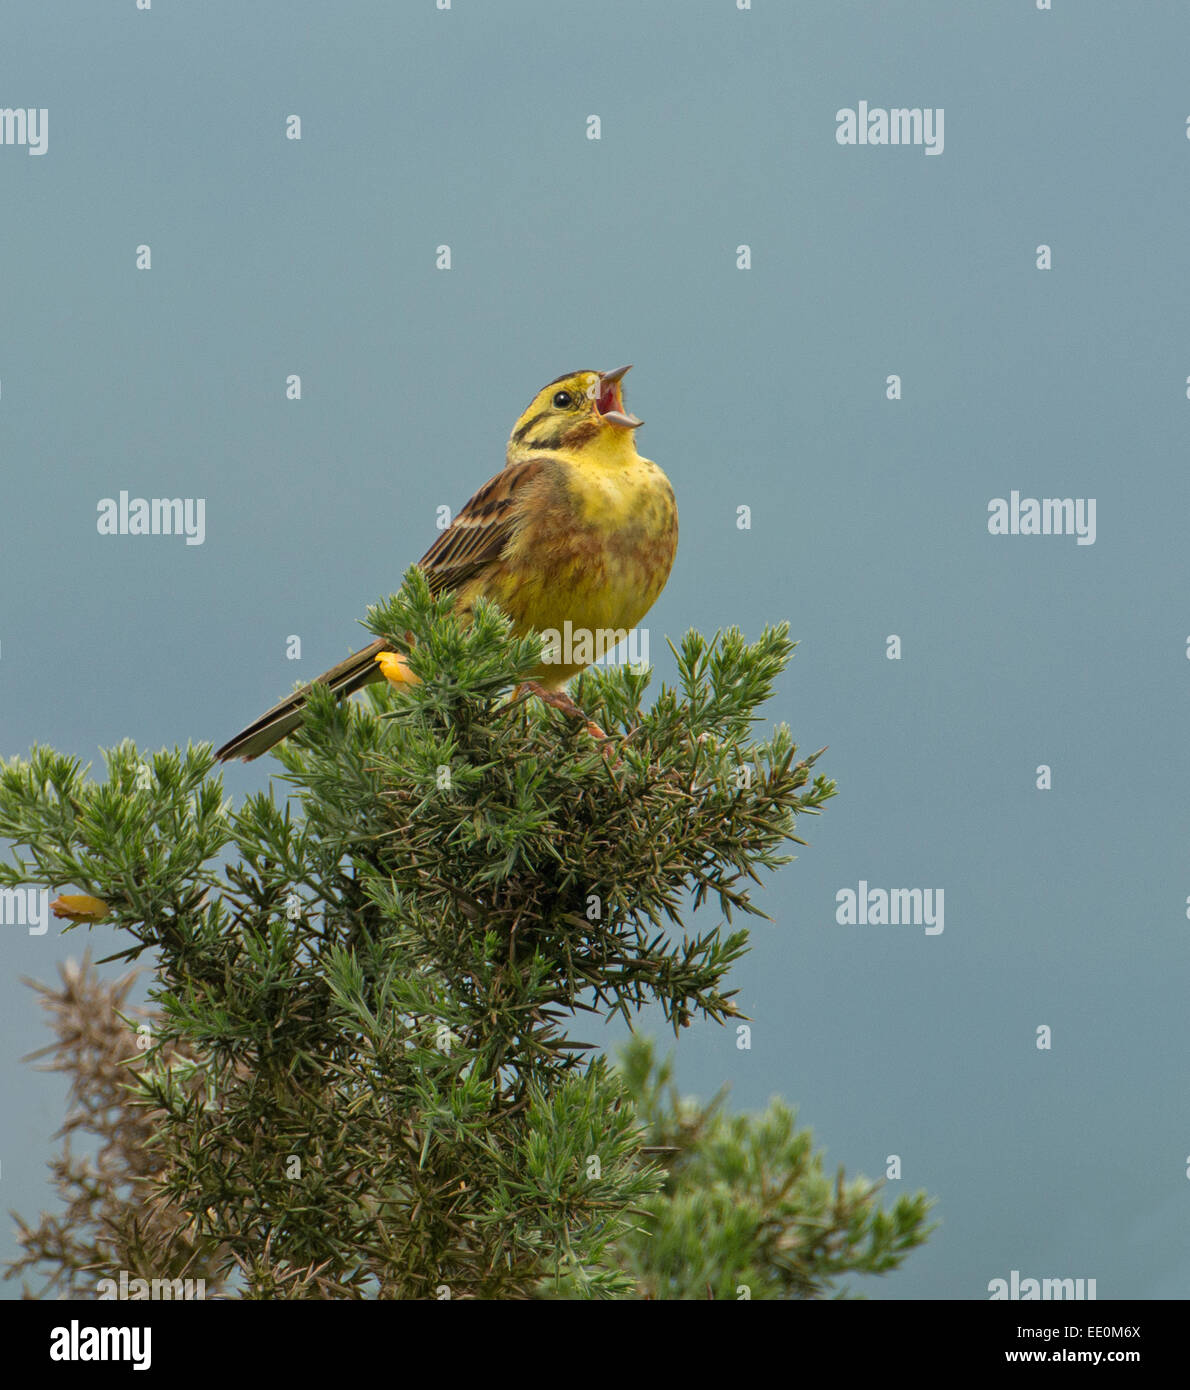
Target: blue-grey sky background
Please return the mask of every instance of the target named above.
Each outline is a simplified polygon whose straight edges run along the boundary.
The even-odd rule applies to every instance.
[[[366,639],[355,621],[433,540],[437,507],[457,507],[501,465],[508,428],[539,386],[565,370],[635,363],[625,394],[679,499],[682,539],[670,584],[647,620],[658,682],[674,675],[663,637],[788,619],[800,646],[770,708],[841,787],[822,817],[801,825],[810,845],[758,897],[770,915],[734,976],[754,1028],[750,1052],[711,1023],[688,1029],[676,1053],[681,1088],[755,1109],[776,1093],[797,1105],[832,1163],[875,1177],[899,1153],[903,1188],[935,1194],[941,1229],[895,1274],[851,1284],[874,1298],[985,1298],[995,1277],[1095,1277],[1099,1297],[1180,1298],[1190,1293],[1186,976],[1190,583],[1187,451],[1190,10],[1173,0],[911,4],[705,0],[411,0],[204,0],[204,4],[4,0],[0,106],[49,109],[47,154],[0,146],[0,754],[44,742],[88,760],[127,736],[146,749],[227,735]],[[0,984],[0,1207],[31,1216],[52,1198],[44,1176],[64,1089],[19,1059],[48,1039],[24,974],[48,980],[87,937],[8,929]],[[206,498],[206,541],[97,535],[96,503],[120,493]],[[987,503],[1010,493],[1097,499],[1097,541],[988,535]],[[839,146],[835,113],[859,104],[944,108],[945,150]],[[945,889],[945,931],[836,924],[835,894],[857,884]],[[235,798],[266,781],[259,762],[225,775]],[[303,661],[285,661],[288,634],[302,636]]]

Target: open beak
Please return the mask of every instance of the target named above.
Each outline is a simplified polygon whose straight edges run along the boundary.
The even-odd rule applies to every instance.
[[[623,403],[621,385],[622,378],[631,369],[629,365],[601,375],[598,392],[595,403],[597,411],[602,418],[610,424],[625,428],[637,428],[643,423],[638,417],[625,411]]]

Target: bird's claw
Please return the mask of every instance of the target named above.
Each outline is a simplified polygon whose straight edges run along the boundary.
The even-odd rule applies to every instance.
[[[586,715],[564,692],[547,690],[535,681],[525,681],[514,691],[514,698],[522,693],[534,695],[545,703],[571,717],[582,721],[589,736],[601,744],[601,752],[605,759],[610,761],[614,751],[611,747],[611,738],[601,727],[591,720]],[[611,766],[620,766],[618,757]]]

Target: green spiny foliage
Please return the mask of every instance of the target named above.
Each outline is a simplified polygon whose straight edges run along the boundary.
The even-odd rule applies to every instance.
[[[900,1196],[887,1213],[874,1200],[881,1184],[827,1174],[810,1131],[796,1128],[796,1114],[776,1098],[760,1116],[725,1113],[723,1092],[706,1105],[680,1097],[672,1081],[672,1060],[659,1064],[649,1041],[635,1038],[623,1051],[620,1065],[624,1082],[646,1131],[648,1144],[666,1155],[667,1176],[662,1190],[646,1201],[650,1216],[617,1243],[616,1255],[640,1292],[654,1298],[777,1299],[823,1297],[835,1290],[841,1274],[882,1274],[896,1267],[930,1233],[926,1223],[931,1204],[923,1193]]]
[[[541,662],[541,637],[514,638],[500,611],[483,603],[464,625],[412,569],[400,594],[370,612],[368,626],[404,652],[419,684],[370,687],[367,706],[340,705],[316,687],[304,728],[276,750],[291,796],[279,802],[275,787],[231,808],[207,745],[144,757],[128,742],[107,754],[107,781],[94,783],[77,761],[42,748],[0,770],[0,833],[16,846],[0,884],[73,885],[107,904],[114,959],[155,951],[155,1045],[129,1069],[129,1101],[155,1116],[143,1201],[184,1221],[191,1246],[210,1250],[210,1273],[255,1297],[703,1296],[702,1271],[660,1275],[640,1249],[688,1241],[692,1217],[665,1217],[701,1195],[734,1230],[730,1181],[685,1154],[682,1183],[642,1152],[642,1123],[657,1126],[635,1063],[626,1081],[572,1034],[577,1020],[660,1005],[676,1033],[696,1016],[721,1021],[737,1012],[725,977],[748,943],[742,926],[686,933],[682,913],[709,900],[727,919],[759,911],[749,894],[761,871],[787,862],[800,815],[815,814],[835,792],[782,726],[758,740],[755,714],[793,650],[784,625],[749,644],[734,630],[710,642],[691,632],[676,651],[680,681],[643,708],[649,675],[620,667],[588,672],[573,685],[574,699],[610,736],[600,744],[580,721],[511,689]],[[891,1267],[913,1243],[925,1210],[896,1210],[886,1239],[867,1187],[830,1204],[790,1133],[770,1153],[822,1226],[789,1228],[805,1251],[724,1262],[710,1284],[723,1297],[750,1273],[758,1296],[816,1293],[841,1269]]]

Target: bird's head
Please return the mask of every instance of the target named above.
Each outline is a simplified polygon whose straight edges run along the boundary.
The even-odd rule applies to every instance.
[[[609,372],[577,371],[557,378],[539,391],[513,428],[508,447],[509,460],[540,450],[572,449],[595,450],[613,456],[623,453],[635,454],[633,432],[643,422],[625,410],[622,393],[622,379],[628,370],[627,366]]]

